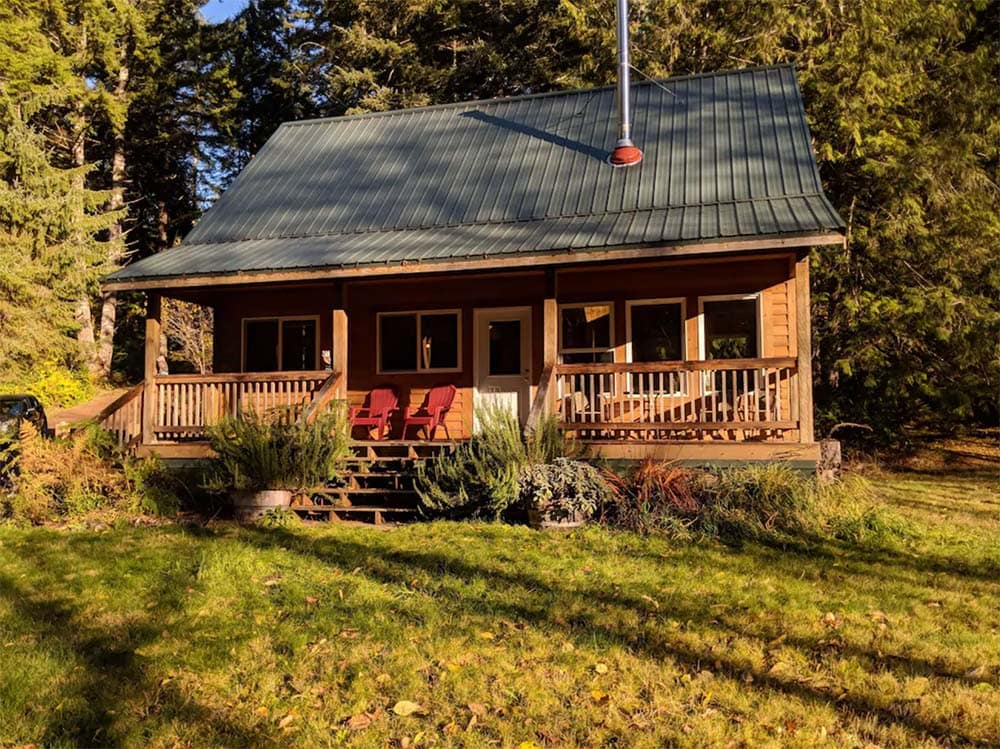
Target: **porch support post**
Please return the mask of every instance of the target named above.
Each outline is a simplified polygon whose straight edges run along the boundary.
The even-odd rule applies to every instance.
[[[800,443],[810,443],[814,441],[814,423],[812,381],[810,278],[809,254],[795,262],[795,278],[797,365],[798,397],[799,401]]]
[[[558,310],[556,294],[556,271],[551,269],[546,271],[545,284],[545,297],[543,301],[543,358],[542,367],[543,371],[549,368],[553,368],[557,364],[558,350]],[[555,399],[555,393],[550,390],[548,401],[544,406],[547,413],[551,412],[551,405]]]
[[[160,351],[162,303],[161,294],[154,292],[149,292],[147,296],[147,307],[145,327],[144,354],[144,391],[142,415],[142,444],[152,444],[155,440],[155,432],[156,394],[155,379],[157,372],[157,359]]]
[[[341,374],[338,386],[337,398],[343,399],[347,397],[348,357],[348,319],[346,305],[346,289],[342,283],[338,283],[335,290],[332,314],[332,370]]]

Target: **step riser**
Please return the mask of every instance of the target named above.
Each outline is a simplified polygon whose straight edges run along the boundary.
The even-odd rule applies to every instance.
[[[312,505],[292,509],[308,517],[321,517],[327,520],[348,519],[381,524],[387,521],[411,520],[419,517],[419,497],[415,490],[415,478],[420,465],[451,454],[455,447],[453,443],[399,442],[358,443],[352,446],[353,456],[347,460],[345,469],[327,485],[312,492]]]

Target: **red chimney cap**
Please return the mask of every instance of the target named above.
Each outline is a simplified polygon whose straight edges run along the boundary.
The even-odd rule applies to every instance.
[[[613,166],[620,167],[625,167],[637,164],[642,161],[643,155],[641,150],[633,145],[617,145],[610,155],[609,161]]]

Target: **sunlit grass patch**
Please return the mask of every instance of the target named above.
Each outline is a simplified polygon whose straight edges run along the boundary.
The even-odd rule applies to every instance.
[[[736,550],[713,542],[681,543],[594,528],[551,534],[493,524],[427,523],[384,532],[347,526],[273,528],[121,528],[100,532],[0,529],[0,745],[247,746],[517,746],[526,741],[539,746],[937,746],[961,741],[990,745],[1000,741],[1000,588],[996,573],[997,495],[974,479],[918,480],[894,476],[876,482],[878,494],[920,532],[890,546],[813,541],[794,548],[747,544]]]

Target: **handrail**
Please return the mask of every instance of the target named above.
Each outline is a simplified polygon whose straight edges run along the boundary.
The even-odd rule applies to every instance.
[[[538,422],[544,413],[549,399],[549,393],[555,378],[555,367],[552,365],[548,365],[543,370],[540,376],[534,400],[525,423],[525,431],[533,431],[537,426]]]
[[[157,384],[179,383],[194,384],[208,384],[250,382],[286,382],[307,379],[325,380],[329,376],[330,372],[326,370],[318,370],[314,371],[298,371],[255,373],[223,373],[202,375],[198,374],[157,375],[153,381]]]
[[[103,422],[116,412],[136,398],[142,396],[144,389],[144,383],[142,381],[124,393],[103,409],[96,417],[96,421],[99,423]]]
[[[96,420],[100,427],[113,435],[121,447],[127,450],[131,449],[137,441],[141,441],[142,425],[142,414],[145,401],[145,383],[141,382],[121,395],[106,407],[96,416]]]
[[[765,368],[796,368],[797,359],[790,357],[773,357],[771,358],[743,359],[724,359],[658,362],[602,362],[579,364],[558,364],[555,368],[556,374],[598,374],[687,371],[726,371]]]
[[[339,382],[343,373],[337,372],[331,372],[318,390],[314,393],[313,398],[306,406],[300,418],[305,424],[312,424],[321,412],[337,393]]]

